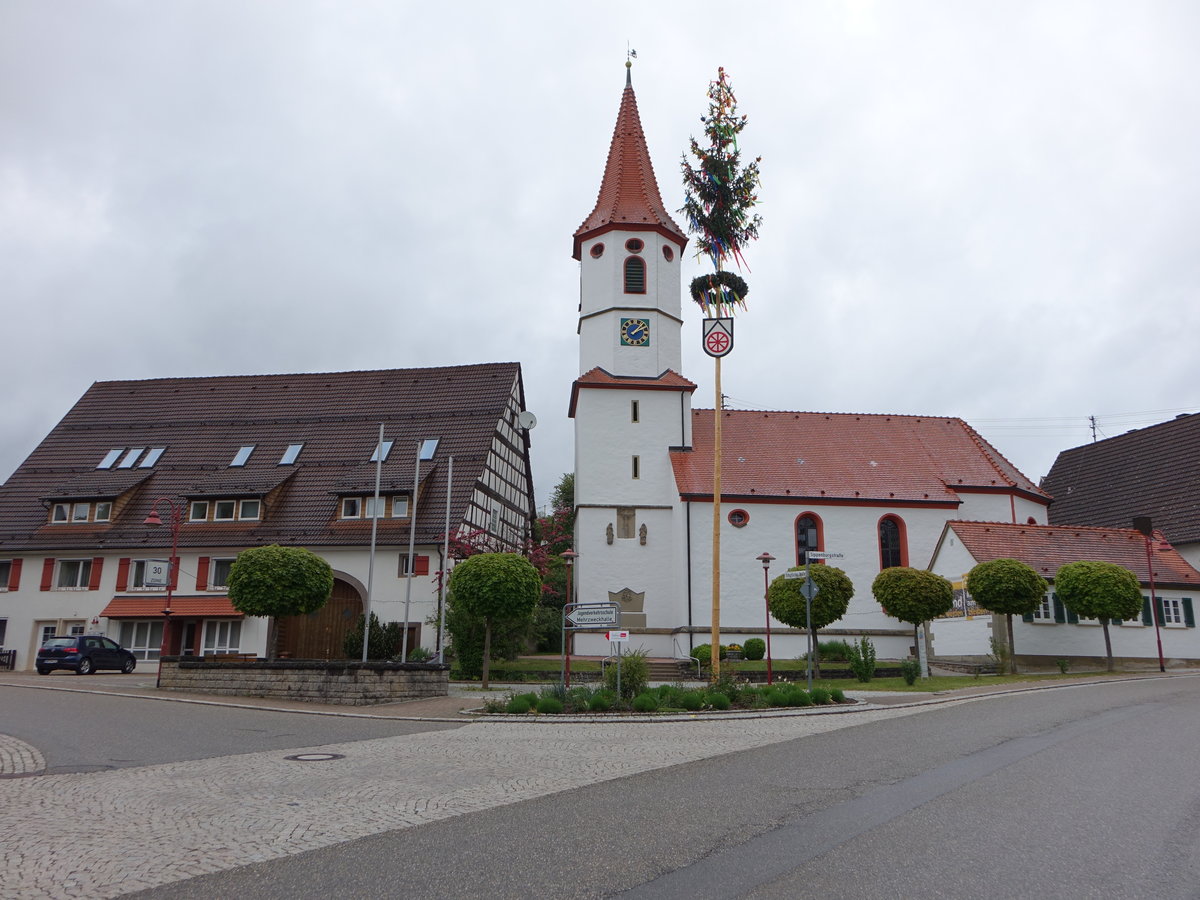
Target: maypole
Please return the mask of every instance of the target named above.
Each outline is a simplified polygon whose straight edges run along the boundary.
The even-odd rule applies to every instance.
[[[685,198],[683,212],[690,232],[696,236],[697,258],[709,257],[715,272],[695,278],[690,287],[691,296],[704,310],[702,337],[704,351],[715,359],[712,590],[711,664],[714,681],[720,676],[720,546],[723,395],[721,388],[721,359],[733,349],[733,316],[736,306],[745,309],[746,281],[725,268],[729,261],[740,270],[745,263],[742,253],[743,244],[757,238],[761,217],[750,212],[757,203],[760,157],[742,167],[736,137],[746,125],[747,116],[738,116],[734,91],[722,66],[716,81],[710,82],[708,115],[701,117],[709,143],[703,148],[693,136],[690,142],[690,153],[698,163],[693,167],[685,153],[682,164]]]

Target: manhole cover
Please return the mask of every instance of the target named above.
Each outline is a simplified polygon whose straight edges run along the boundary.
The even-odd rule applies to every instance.
[[[291,761],[330,761],[345,758],[343,754],[325,753],[306,753],[287,756],[285,759]]]

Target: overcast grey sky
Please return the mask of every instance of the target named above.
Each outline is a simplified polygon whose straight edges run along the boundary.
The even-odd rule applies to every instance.
[[[576,367],[577,264],[570,258],[572,234],[594,205],[623,86],[626,42],[638,51],[633,83],[666,205],[682,205],[678,158],[701,125],[707,84],[724,65],[750,120],[740,145],[762,159],[762,239],[748,248],[749,310],[737,320],[737,348],[722,367],[732,407],[963,416],[1036,481],[1062,449],[1090,441],[1089,414],[1107,436],[1199,408],[1200,265],[1200,5],[1193,2],[787,2],[429,3],[218,0],[5,0],[0,6],[0,283],[5,321],[0,367],[0,478],[6,478],[94,380],[377,368],[519,360],[538,425],[532,436],[539,504],[573,460],[568,398]],[[699,384],[695,405],[712,407],[713,364],[699,349],[699,314],[687,302],[684,373]]]

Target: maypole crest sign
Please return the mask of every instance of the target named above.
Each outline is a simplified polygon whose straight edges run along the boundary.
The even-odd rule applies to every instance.
[[[733,327],[734,321],[732,317],[707,318],[702,321],[703,331],[703,349],[710,357],[719,358],[728,354],[733,349]]]

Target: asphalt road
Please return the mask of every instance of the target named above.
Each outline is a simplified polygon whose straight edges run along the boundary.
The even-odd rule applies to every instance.
[[[0,731],[38,748],[46,759],[46,774],[80,773],[216,757],[235,754],[313,746],[459,727],[453,724],[335,717],[172,702],[159,702],[94,693],[38,690],[0,686]],[[112,676],[114,688],[133,683],[132,676]],[[91,676],[87,686],[99,685],[106,676]],[[65,674],[63,684],[68,687],[76,676]]]
[[[1200,678],[1176,678],[1040,691],[934,708],[918,715],[867,724],[634,776],[177,883],[133,896],[152,898],[376,897],[401,894],[432,898],[689,897],[820,898],[1179,898],[1200,896],[1200,780],[1193,760],[1200,741]]]

